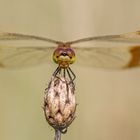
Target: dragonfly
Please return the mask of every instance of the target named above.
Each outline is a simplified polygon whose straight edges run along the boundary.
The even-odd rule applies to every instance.
[[[67,75],[71,81],[75,80],[76,76],[70,67],[75,61],[79,62],[79,64],[83,65],[87,65],[93,67],[99,68],[116,69],[124,69],[128,68],[139,67],[140,65],[140,31],[135,31],[137,32],[133,32],[116,35],[104,35],[100,36],[88,37],[71,41],[64,42],[51,39],[44,37],[37,36],[33,35],[29,35],[16,33],[12,33],[4,32],[0,33],[0,41],[25,40],[40,41],[52,44],[53,46],[25,46],[27,47],[21,46],[23,47],[17,46],[12,46],[0,45],[0,68],[20,68],[34,65],[41,64],[47,62],[48,58],[49,58],[51,53],[53,61],[57,64],[57,67],[52,76],[56,76],[62,72],[64,77]],[[107,46],[97,47],[93,45],[81,47],[77,45],[86,42],[90,42],[91,44],[94,42],[114,42],[119,43],[117,42],[128,43],[136,43],[136,45],[132,45],[121,47],[115,47]]]

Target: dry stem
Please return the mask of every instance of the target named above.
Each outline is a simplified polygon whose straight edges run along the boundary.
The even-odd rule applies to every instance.
[[[55,136],[54,140],[61,140],[61,134],[60,130],[56,129],[55,130]]]

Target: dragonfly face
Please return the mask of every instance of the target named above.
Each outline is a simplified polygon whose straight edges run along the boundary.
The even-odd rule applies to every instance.
[[[70,44],[66,43],[62,44],[58,45],[58,46],[55,50],[53,54],[53,59],[55,63],[60,64],[58,65],[62,68],[66,68],[71,64],[75,62],[75,54],[74,50],[70,47]]]

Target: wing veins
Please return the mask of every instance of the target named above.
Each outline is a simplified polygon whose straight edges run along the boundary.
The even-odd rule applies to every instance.
[[[16,33],[9,33],[3,32],[5,33],[0,33],[0,40],[38,40],[52,43],[57,44],[63,43],[60,41],[58,41],[44,37],[37,36],[33,35],[28,35]]]
[[[26,68],[26,66],[35,65],[39,64],[44,63],[49,60],[50,59],[48,59],[53,51],[53,49],[56,47],[20,47],[22,48],[18,47],[7,47],[9,46],[3,47],[1,45],[0,50],[1,48],[0,53],[1,54],[2,54],[0,58],[0,62],[1,66],[0,67],[6,68],[10,67],[8,68],[16,68],[25,66]]]
[[[111,42],[118,42],[122,43],[120,42],[125,43],[140,43],[140,31],[135,31],[137,32],[132,32],[123,34],[113,35],[105,35],[90,37],[79,39],[73,41],[67,42],[70,44],[75,44],[85,42],[92,41],[96,41]]]

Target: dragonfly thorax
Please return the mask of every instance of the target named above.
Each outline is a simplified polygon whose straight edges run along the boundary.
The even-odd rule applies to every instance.
[[[53,59],[55,63],[59,64],[60,67],[65,68],[69,66],[71,64],[75,62],[75,54],[74,50],[70,47],[71,46],[66,44],[62,44],[58,46],[55,50],[53,54]]]

